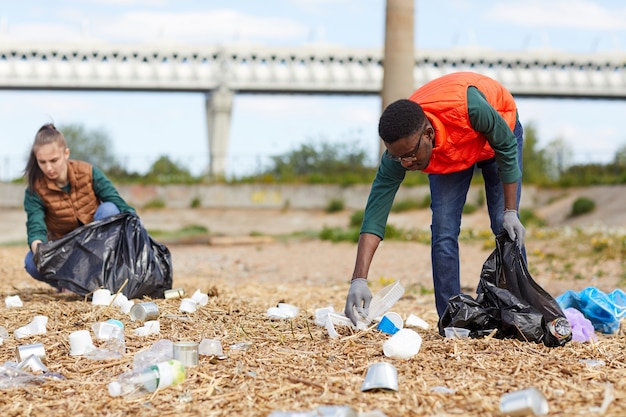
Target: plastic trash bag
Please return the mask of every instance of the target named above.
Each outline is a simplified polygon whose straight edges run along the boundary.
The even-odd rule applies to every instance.
[[[626,316],[626,293],[620,289],[616,289],[607,294],[595,287],[588,287],[578,292],[569,290],[556,298],[561,308],[565,309],[570,307],[579,310],[592,324],[595,330],[608,334],[615,333],[619,328],[620,320]]]
[[[107,288],[114,294],[128,280],[121,292],[129,299],[145,297],[163,298],[165,290],[171,289],[173,277],[171,255],[167,247],[154,241],[143,226],[138,216],[134,213],[121,213],[117,215],[81,226],[59,239],[41,244],[36,259],[38,271],[46,281],[59,288],[64,288],[83,296],[92,292],[99,288]]]
[[[571,327],[564,313],[554,298],[535,282],[528,271],[525,259],[516,243],[510,240],[508,233],[502,232],[496,238],[496,248],[483,264],[476,299],[464,294],[451,297],[447,307],[439,322],[439,334],[444,335],[444,327],[459,327],[469,329],[471,337],[481,337],[496,330],[495,338],[516,338],[523,341],[542,342],[549,347],[560,346],[571,340]]]

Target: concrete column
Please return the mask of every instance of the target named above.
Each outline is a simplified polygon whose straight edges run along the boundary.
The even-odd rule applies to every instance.
[[[230,122],[234,96],[234,92],[223,86],[217,89],[209,92],[206,96],[206,108],[209,146],[209,174],[212,178],[223,177],[226,171],[226,161],[230,129]]]
[[[410,96],[414,88],[414,79],[413,74],[415,62],[414,41],[414,0],[386,0],[386,14],[385,33],[383,86],[381,95],[383,111],[391,103],[399,99]],[[384,152],[385,148],[381,139],[380,146],[380,153]]]

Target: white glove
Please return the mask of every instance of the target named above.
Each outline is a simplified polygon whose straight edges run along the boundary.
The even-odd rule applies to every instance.
[[[344,313],[352,322],[356,327],[357,323],[357,317],[354,310],[356,307],[356,311],[362,318],[366,318],[369,312],[369,308],[372,297],[371,292],[367,284],[367,279],[363,278],[356,278],[351,281],[351,283],[347,298]]]
[[[519,247],[524,247],[525,229],[519,219],[518,214],[516,210],[505,210],[503,220],[503,227],[506,231],[512,241],[515,241],[517,237],[517,242]]]

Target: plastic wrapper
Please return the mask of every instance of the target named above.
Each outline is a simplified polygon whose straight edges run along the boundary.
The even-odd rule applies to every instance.
[[[138,216],[133,213],[123,213],[82,226],[59,239],[41,244],[36,257],[37,267],[44,280],[54,286],[67,289],[77,294],[84,296],[100,288],[108,289],[115,294],[127,280],[122,292],[128,299],[139,298],[146,296],[153,298],[163,298],[164,291],[172,288],[173,273],[171,255],[167,247],[154,241],[142,225]]]
[[[562,309],[573,308],[581,312],[592,324],[595,330],[608,334],[616,333],[619,328],[620,322],[626,315],[626,293],[620,289],[616,289],[608,294],[595,287],[588,287],[578,292],[569,290],[556,298]]]
[[[505,231],[496,236],[496,249],[492,252],[483,265],[475,299],[465,293],[450,298],[447,308],[439,322],[439,333],[443,336],[445,327],[457,327],[469,329],[471,337],[480,337],[496,331],[495,338],[516,338],[523,341],[541,342],[550,347],[561,346],[571,340],[571,327],[564,313],[556,300],[533,280],[527,268],[526,262],[516,242],[512,242]]]

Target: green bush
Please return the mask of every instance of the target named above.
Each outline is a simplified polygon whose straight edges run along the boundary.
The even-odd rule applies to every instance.
[[[350,218],[349,227],[356,227],[360,228],[362,224],[364,217],[364,210],[358,210],[354,212],[353,213]]]
[[[521,223],[526,226],[531,225],[541,226],[545,226],[546,222],[535,214],[533,210],[525,208],[521,208],[519,211],[519,215]]]
[[[345,207],[345,203],[344,200],[338,199],[332,199],[328,204],[324,210],[328,213],[333,213],[342,211]]]
[[[595,202],[588,198],[584,197],[580,197],[573,202],[571,214],[573,216],[577,216],[592,212],[595,208]]]
[[[156,199],[151,200],[144,205],[143,208],[146,209],[161,209],[166,207],[166,203],[163,199],[159,198],[154,198]]]
[[[471,214],[475,212],[476,212],[477,208],[476,206],[470,203],[466,203],[463,208],[463,214]]]
[[[394,203],[392,206],[391,211],[394,212],[401,212],[418,209],[421,208],[421,204],[417,201],[412,199],[406,199]]]
[[[193,208],[199,208],[201,205],[201,199],[198,197],[194,197],[191,202],[190,207]]]

